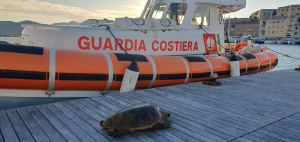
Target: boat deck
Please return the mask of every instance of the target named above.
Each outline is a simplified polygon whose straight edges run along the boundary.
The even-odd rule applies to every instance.
[[[84,141],[88,142],[97,141],[183,141],[244,141],[300,141],[300,71],[289,70],[285,70],[244,76],[236,78],[228,78],[219,80],[224,85],[217,87],[205,86],[200,83],[196,83],[142,90],[132,92],[123,94],[111,95],[107,95],[95,98],[89,98],[56,103],[9,110],[4,111],[0,111],[0,142],[5,141],[9,142],[26,141],[40,141],[44,142],[51,141],[59,142],[68,141]],[[100,122],[121,109],[142,102],[151,102],[170,112],[172,121],[171,128],[163,130],[148,130],[135,132],[134,134],[116,138],[108,136],[105,131],[101,131]]]

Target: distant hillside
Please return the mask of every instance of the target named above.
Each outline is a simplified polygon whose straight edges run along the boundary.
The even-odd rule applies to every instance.
[[[21,25],[26,24],[41,24],[36,22],[30,21],[15,22],[9,21],[0,21],[0,36],[8,37],[11,36],[20,36],[22,32],[23,28],[22,29]],[[64,23],[55,23],[50,25],[78,25],[82,24],[75,21],[70,21],[72,22]]]
[[[20,26],[23,24],[39,24],[39,23],[31,21],[14,22],[11,21],[0,21],[0,34],[16,35],[20,35],[22,32],[23,28]]]
[[[72,21],[67,23],[66,22],[60,23],[55,23],[50,25],[53,25],[57,26],[60,25],[78,25],[82,24],[75,21]]]

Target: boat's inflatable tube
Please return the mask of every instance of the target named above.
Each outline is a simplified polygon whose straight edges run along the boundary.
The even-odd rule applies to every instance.
[[[112,53],[107,54],[82,51],[56,50],[51,50],[51,52],[47,49],[39,47],[24,46],[5,44],[0,44],[0,88],[25,89],[48,90],[96,90],[101,91],[120,90],[126,68],[132,63],[126,54]],[[221,79],[230,76],[230,63],[231,55],[225,56],[199,56],[195,55],[185,56],[155,56],[131,55],[137,63],[139,70],[139,76],[135,87],[140,89],[202,81],[209,79],[210,74],[217,73]],[[266,50],[261,53],[236,55],[240,65],[240,74],[243,75],[266,71],[275,67],[278,62],[277,56],[269,50]]]

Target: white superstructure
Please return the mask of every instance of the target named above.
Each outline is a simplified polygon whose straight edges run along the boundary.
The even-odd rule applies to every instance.
[[[124,53],[117,44],[110,33],[106,29],[109,25],[112,32],[127,51],[132,54],[155,55],[177,55],[196,54],[219,53],[224,53],[224,49],[220,46],[224,44],[224,32],[223,13],[234,12],[246,6],[246,0],[149,0],[146,5],[144,10],[139,18],[117,18],[114,22],[109,20],[94,20],[86,21],[84,26],[60,26],[38,25],[23,25],[24,29],[22,36],[21,44],[24,45],[38,46],[53,49],[80,50],[107,53]],[[203,29],[198,28],[201,24]]]

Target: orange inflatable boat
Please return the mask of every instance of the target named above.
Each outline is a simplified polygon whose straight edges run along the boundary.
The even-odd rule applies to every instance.
[[[0,88],[13,89],[24,89],[49,90],[49,83],[53,83],[54,90],[97,90],[102,91],[115,90],[119,90],[121,86],[124,73],[127,67],[131,63],[126,54],[119,54],[110,53],[106,54],[100,53],[79,51],[51,50],[39,47],[22,46],[18,45],[1,44],[0,49]],[[140,72],[136,88],[147,88],[196,82],[208,80],[211,73],[217,73],[220,78],[229,77],[230,71],[229,63],[231,56],[202,56],[198,55],[182,56],[155,56],[131,55],[135,60],[139,66]],[[273,68],[277,65],[278,61],[276,54],[265,49],[262,53],[237,55],[240,65],[240,71],[241,75],[245,75],[250,74],[267,71]]]

